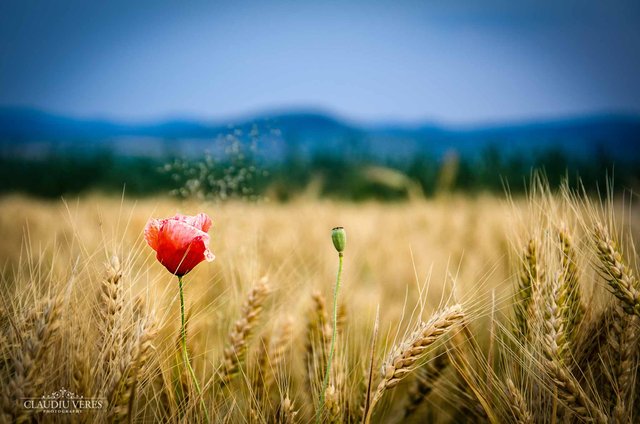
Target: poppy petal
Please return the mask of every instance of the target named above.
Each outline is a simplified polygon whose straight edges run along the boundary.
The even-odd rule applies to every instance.
[[[200,213],[194,216],[188,216],[180,214],[177,214],[171,219],[183,222],[196,228],[202,231],[207,232],[210,228],[212,223],[211,219],[206,213]]]
[[[158,245],[158,236],[160,229],[161,225],[161,221],[153,218],[150,218],[147,223],[144,230],[144,236],[146,241],[152,249],[157,251]]]
[[[156,258],[162,264],[173,274],[181,276],[189,272],[202,261],[212,261],[215,257],[209,249],[210,238],[207,232],[211,226],[212,222],[209,216],[203,212],[194,216],[178,214],[171,218],[165,219],[149,219],[144,231],[146,241],[156,252]]]
[[[157,252],[157,259],[171,272],[177,275],[184,275],[205,259],[205,251],[207,251],[210,238],[208,234],[180,220],[171,219],[164,222],[159,233],[159,240]]]
[[[208,232],[212,224],[212,220],[211,219],[207,214],[203,213],[200,213],[192,217],[191,225],[196,226],[194,227],[198,228],[204,232]]]

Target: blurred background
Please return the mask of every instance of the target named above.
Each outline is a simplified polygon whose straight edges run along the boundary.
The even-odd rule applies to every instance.
[[[553,185],[565,176],[575,180],[578,174],[590,191],[602,186],[606,175],[614,175],[617,189],[640,189],[640,4],[636,1],[356,1],[229,1],[195,1],[183,4],[167,1],[4,1],[0,5],[0,190],[49,197],[97,192],[142,196],[165,194],[211,200],[233,198],[286,200],[303,196],[348,199],[403,199],[447,192],[504,192],[523,192],[532,168],[542,168]]]

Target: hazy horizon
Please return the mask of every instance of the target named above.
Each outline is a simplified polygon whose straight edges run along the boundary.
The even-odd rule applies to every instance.
[[[162,124],[169,122],[191,122],[199,124],[215,126],[220,125],[234,125],[272,117],[300,115],[315,115],[329,118],[353,127],[374,128],[396,127],[409,129],[432,126],[438,128],[462,131],[490,128],[511,127],[526,125],[548,124],[606,118],[640,120],[640,111],[634,112],[619,110],[596,110],[592,112],[559,114],[546,116],[542,115],[535,116],[462,122],[426,118],[406,119],[357,119],[344,113],[336,112],[326,108],[301,105],[288,107],[263,108],[252,111],[225,116],[212,116],[204,114],[160,114],[156,116],[144,117],[126,117],[110,116],[106,114],[67,114],[52,110],[24,105],[10,104],[6,105],[0,104],[0,110],[31,111],[61,118],[88,122],[92,121],[126,125],[139,126]]]

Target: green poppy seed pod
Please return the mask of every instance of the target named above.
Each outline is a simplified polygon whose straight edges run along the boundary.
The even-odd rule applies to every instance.
[[[336,227],[332,229],[332,238],[333,244],[338,253],[342,253],[344,251],[346,243],[346,233],[343,227]]]

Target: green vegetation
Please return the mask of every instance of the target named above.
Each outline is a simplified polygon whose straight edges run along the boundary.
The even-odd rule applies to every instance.
[[[243,198],[254,199],[266,196],[279,200],[287,200],[302,194],[354,200],[376,199],[395,200],[415,196],[432,196],[440,192],[462,191],[466,193],[491,192],[503,192],[505,181],[513,193],[524,192],[525,182],[533,168],[543,169],[551,185],[555,186],[565,177],[572,179],[579,175],[587,188],[593,190],[605,175],[614,173],[618,188],[634,188],[640,180],[640,168],[635,157],[624,163],[615,162],[603,156],[596,160],[576,160],[559,150],[549,150],[532,157],[521,154],[504,155],[496,146],[486,149],[475,158],[460,157],[453,153],[438,158],[425,154],[403,161],[383,161],[360,157],[320,154],[304,159],[293,155],[283,161],[265,161],[245,152],[228,156],[224,159],[213,159],[209,154],[202,157],[185,159],[172,159],[120,157],[106,152],[88,155],[60,154],[42,159],[0,158],[1,193],[20,192],[49,198],[92,191],[107,193],[120,193],[124,190],[127,195],[140,196],[168,193],[181,197],[194,196],[209,199]]]

